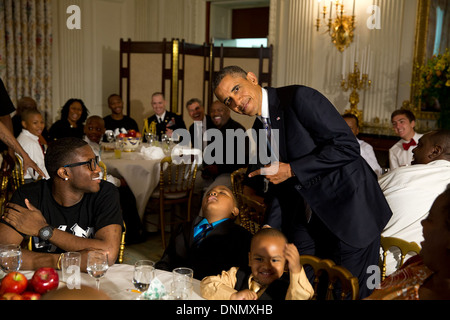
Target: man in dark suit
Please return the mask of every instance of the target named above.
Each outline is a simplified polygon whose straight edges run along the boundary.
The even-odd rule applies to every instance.
[[[189,128],[189,132],[190,134],[192,147],[198,147],[204,150],[208,141],[203,141],[203,136],[207,129],[216,128],[211,118],[208,114],[205,114],[204,106],[201,100],[197,98],[191,98],[186,104],[186,108],[190,116],[194,122]],[[195,128],[201,129],[201,132],[195,132]],[[200,141],[196,141],[197,138]],[[199,126],[201,122],[201,127]]]
[[[263,179],[269,182],[267,195],[269,206],[266,222],[273,227],[281,229],[298,248],[301,254],[310,254],[325,258],[330,258],[347,269],[359,279],[360,291],[360,299],[368,296],[372,290],[367,287],[368,277],[372,275],[366,269],[371,265],[378,265],[380,234],[392,215],[391,211],[377,182],[376,175],[360,155],[359,144],[348,126],[334,107],[324,96],[315,90],[304,86],[291,86],[279,88],[262,88],[258,83],[256,75],[250,72],[246,72],[239,67],[233,66],[225,68],[219,72],[214,83],[214,94],[234,112],[251,116],[257,116],[253,128],[257,130],[264,129],[273,136],[278,132],[278,141],[271,140],[271,146],[278,149],[276,163],[272,162],[272,168],[277,168],[276,172],[269,172],[263,177],[262,164],[249,168],[249,177],[253,179]],[[263,126],[267,119],[269,123]]]
[[[172,133],[177,129],[186,129],[186,126],[182,117],[170,111],[166,110],[166,101],[164,97],[163,93],[157,92],[152,95],[152,100],[151,104],[155,113],[154,115],[145,120],[143,132],[144,134],[150,131],[151,123],[156,122],[156,134],[159,140],[161,140],[162,135],[165,134],[169,137],[172,137]]]
[[[177,232],[172,234],[170,242],[161,259],[154,266],[159,269],[170,271],[177,267],[188,267],[194,269],[194,278],[201,280],[206,276],[216,275],[233,267],[244,267],[248,265],[248,256],[252,234],[241,226],[235,223],[235,218],[239,213],[235,199],[231,190],[224,186],[216,186],[208,191],[203,200],[202,209],[205,217],[197,216],[193,221],[180,225]]]

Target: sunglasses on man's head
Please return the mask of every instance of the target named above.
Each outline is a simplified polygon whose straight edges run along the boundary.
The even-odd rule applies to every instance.
[[[81,162],[70,164],[63,166],[64,168],[69,167],[76,167],[78,166],[87,165],[90,171],[92,171],[96,170],[99,161],[99,157],[97,155],[96,157],[84,162]]]

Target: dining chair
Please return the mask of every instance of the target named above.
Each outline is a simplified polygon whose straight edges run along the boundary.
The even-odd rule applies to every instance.
[[[25,183],[24,177],[23,166],[23,162],[21,157],[17,155],[16,154],[15,163],[15,164],[12,170],[12,181],[11,179],[12,185],[12,193]]]
[[[387,255],[390,251],[394,253],[400,251],[400,258],[401,258],[400,262],[396,267],[397,270],[403,265],[405,258],[407,254],[412,252],[417,254],[421,252],[421,247],[415,242],[409,242],[399,238],[393,237],[385,237],[381,236],[381,248],[382,252],[381,267],[382,271],[381,276],[381,282],[386,278],[386,265]]]
[[[311,266],[314,271],[314,279],[313,284],[314,294],[312,300],[319,300],[323,299],[328,300],[343,300],[348,297],[352,300],[357,300],[359,292],[359,284],[358,279],[354,276],[344,267],[336,265],[331,259],[322,259],[318,257],[310,255],[300,255],[300,261],[303,266]],[[322,299],[320,288],[324,287],[321,282],[327,280],[325,296]],[[334,292],[337,287],[340,293],[337,297]]]
[[[241,209],[242,205],[242,201],[241,197],[243,193],[243,183],[247,169],[248,168],[240,168],[233,172],[232,172],[230,176],[231,180],[232,191],[235,197],[238,204],[238,208]]]
[[[242,194],[240,196],[242,204],[239,213],[240,225],[242,226],[253,234],[254,234],[262,227],[264,220],[266,209],[266,205],[259,202],[253,199],[246,195]]]
[[[122,264],[124,259],[124,255],[126,240],[125,242],[126,232],[126,225],[124,220],[123,222],[123,230],[121,235],[121,239],[117,261],[120,264]],[[103,173],[103,175],[102,179],[106,181],[107,179],[107,168],[106,164],[102,161],[98,161],[100,162],[98,164],[101,169]]]
[[[193,161],[185,161],[175,162],[170,156],[163,158],[160,162],[160,177],[159,184],[155,189],[150,198],[149,203],[152,208],[159,208],[159,227],[161,231],[161,237],[163,249],[166,247],[165,229],[166,225],[173,225],[192,220],[191,219],[191,206],[193,190],[197,172],[197,162]],[[187,204],[186,217],[173,217],[175,211],[171,209],[172,217],[171,221],[167,222],[165,218],[165,212],[167,207],[171,207],[180,204]]]

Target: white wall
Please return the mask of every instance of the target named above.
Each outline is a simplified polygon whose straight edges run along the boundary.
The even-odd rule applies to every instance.
[[[82,98],[92,114],[105,115],[109,113],[106,102],[107,95],[119,91],[119,43],[121,38],[137,41],[158,41],[175,38],[183,39],[189,43],[203,44],[205,40],[205,0],[53,0],[54,12],[53,121],[59,116],[59,109],[68,98]],[[273,84],[277,86],[292,84],[302,84],[314,87],[326,95],[341,113],[349,106],[348,99],[351,92],[343,92],[340,87],[342,68],[342,55],[332,44],[329,36],[315,30],[314,25],[317,12],[317,0],[271,0],[269,43],[274,44],[274,61]],[[400,107],[403,101],[409,99],[414,42],[417,0],[375,0],[381,9],[381,30],[370,30],[365,26],[369,15],[365,10],[374,0],[356,0],[357,30],[361,48],[370,44],[375,60],[369,75],[374,85],[365,94],[361,92],[359,108],[364,110],[364,122],[371,122],[376,115],[382,120],[389,118],[392,111]],[[66,12],[67,7],[74,4],[81,8],[82,30],[67,30],[66,21],[69,16]],[[211,21],[214,30],[221,30],[226,33],[229,27],[221,21]],[[351,10],[352,0],[345,0],[346,10]],[[347,50],[347,57],[355,44]]]

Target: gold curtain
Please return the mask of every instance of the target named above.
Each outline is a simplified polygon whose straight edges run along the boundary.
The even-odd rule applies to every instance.
[[[52,25],[51,0],[0,0],[0,75],[15,106],[20,98],[27,96],[36,100],[38,107],[45,119],[51,120],[51,112],[52,88],[51,84],[52,76]]]

